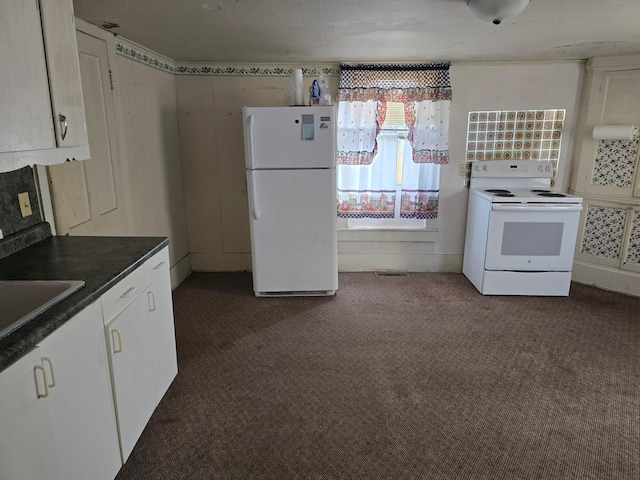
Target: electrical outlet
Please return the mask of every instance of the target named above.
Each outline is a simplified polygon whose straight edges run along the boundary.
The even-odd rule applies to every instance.
[[[22,217],[26,217],[32,215],[32,210],[31,206],[28,192],[25,192],[18,194],[18,199],[22,216]]]
[[[467,168],[466,164],[458,164],[458,175],[461,176],[465,176],[466,174],[466,168]]]

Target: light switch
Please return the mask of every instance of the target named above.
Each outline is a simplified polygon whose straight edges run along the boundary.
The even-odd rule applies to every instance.
[[[18,194],[18,199],[22,216],[22,217],[26,217],[32,215],[32,210],[31,206],[28,192],[25,192]]]

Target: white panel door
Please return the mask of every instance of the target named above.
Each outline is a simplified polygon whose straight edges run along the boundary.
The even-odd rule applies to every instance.
[[[335,131],[336,125],[334,107],[246,107],[244,111],[245,152],[247,168],[291,168],[334,167],[336,155]]]
[[[124,195],[119,159],[113,125],[115,118],[113,95],[110,87],[107,42],[79,32],[77,38],[80,51],[80,63],[91,158],[83,162],[68,162],[48,168],[57,235],[126,235],[127,231]]]
[[[270,170],[248,171],[250,191],[251,238],[254,287],[256,292],[337,290],[337,250],[335,169],[320,170]]]

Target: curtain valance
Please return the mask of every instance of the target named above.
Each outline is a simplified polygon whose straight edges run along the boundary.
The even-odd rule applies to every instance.
[[[341,73],[338,100],[349,101],[365,101],[369,100],[384,101],[396,101],[451,100],[452,94],[449,73],[450,63],[434,63],[430,64],[392,65],[341,65]]]
[[[370,165],[378,152],[378,136],[385,119],[387,102],[397,102],[404,104],[406,125],[409,130],[409,140],[413,149],[412,160],[416,163],[430,163],[443,164],[448,163],[448,136],[449,106],[452,96],[449,73],[450,63],[432,63],[430,64],[382,65],[365,64],[359,65],[341,65],[341,75],[338,96],[339,113],[338,164],[349,165]]]

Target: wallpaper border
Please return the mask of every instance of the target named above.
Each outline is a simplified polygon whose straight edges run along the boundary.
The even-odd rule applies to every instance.
[[[340,76],[339,64],[326,64],[313,67],[290,64],[251,64],[209,63],[174,62],[166,57],[146,49],[131,42],[125,42],[115,38],[115,51],[117,55],[165,72],[170,74],[185,75],[214,76],[226,76],[231,77],[235,76],[278,77],[289,77],[296,68],[301,68],[304,76],[317,76],[322,73],[326,76]]]

